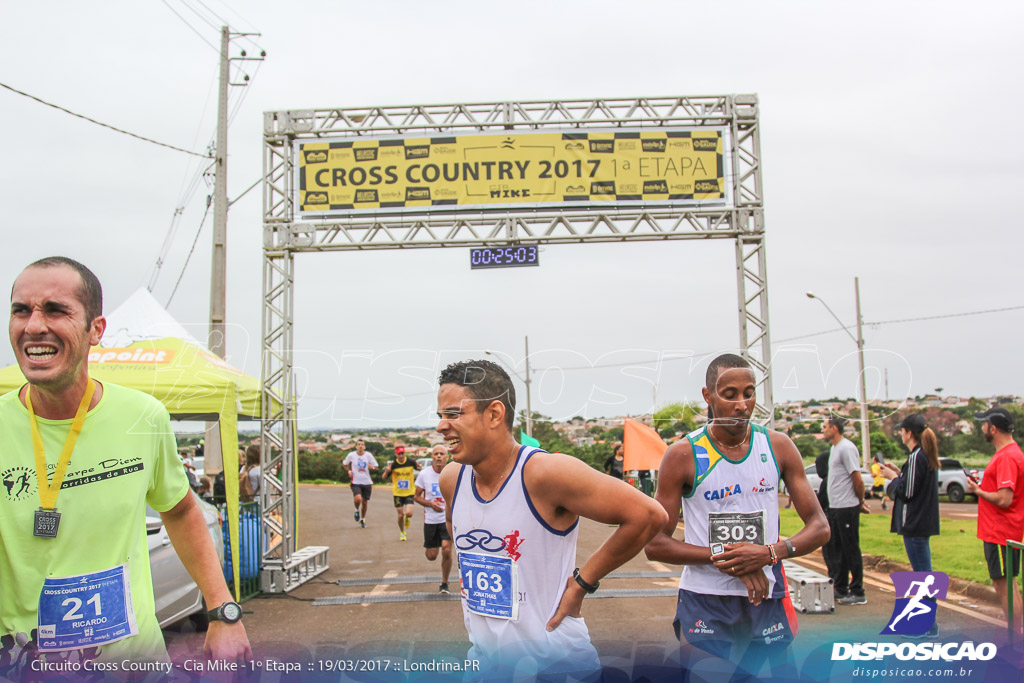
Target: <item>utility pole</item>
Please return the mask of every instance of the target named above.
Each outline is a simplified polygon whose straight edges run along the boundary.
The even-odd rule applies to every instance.
[[[210,351],[221,358],[226,356],[225,322],[226,318],[226,253],[227,197],[228,92],[230,59],[229,52],[230,35],[228,26],[221,26],[218,110],[215,159],[214,212],[211,280],[209,346]]]
[[[526,427],[527,435],[532,437],[533,426],[531,400],[530,358],[528,340],[528,336],[524,336],[525,348],[525,375],[526,397],[526,408],[527,414]]]
[[[860,379],[861,404],[860,408],[862,440],[862,464],[866,469],[871,460],[870,435],[870,425],[868,419],[866,385],[864,349],[864,342],[862,330],[862,321],[859,286],[859,277],[855,277],[856,314],[857,318],[857,339]]]
[[[208,337],[208,348],[215,355],[222,358],[226,356],[225,322],[226,318],[226,237],[227,215],[227,135],[229,70],[230,62],[229,52],[230,34],[227,26],[221,26],[219,75],[218,110],[214,172],[212,265],[210,291],[210,321]],[[209,471],[220,471],[223,467],[223,454],[221,450],[220,427],[219,422],[207,422],[205,428],[205,468]]]
[[[848,327],[841,321],[825,300],[809,291],[805,293],[808,298],[815,299],[822,303],[833,317],[856,344],[858,351],[859,372],[860,414],[862,441],[862,466],[866,467],[871,460],[870,441],[870,427],[868,419],[863,335],[862,330],[862,320],[859,289],[859,277],[855,277],[856,312],[857,318],[856,328],[857,332],[856,338]]]
[[[494,355],[497,360],[510,372],[525,384],[526,394],[526,434],[532,438],[532,425],[533,427],[531,400],[531,386],[529,358],[529,349],[528,336],[524,336],[525,350],[525,379],[515,371],[510,364],[505,361],[501,360],[501,357],[491,350],[485,350],[485,355]]]
[[[262,50],[258,57],[247,57],[244,49],[239,57],[231,58],[229,52],[231,36],[254,35],[258,34],[231,33],[229,26],[221,26],[218,108],[214,170],[215,178],[213,200],[214,217],[213,222],[211,283],[210,290],[210,321],[208,341],[209,351],[221,358],[226,358],[226,232],[229,203],[227,195],[228,119],[228,86],[248,86],[249,76],[245,75],[242,83],[230,83],[230,61],[261,61],[266,55]],[[207,469],[213,471],[220,469],[223,463],[220,445],[218,422],[206,423],[205,453]]]

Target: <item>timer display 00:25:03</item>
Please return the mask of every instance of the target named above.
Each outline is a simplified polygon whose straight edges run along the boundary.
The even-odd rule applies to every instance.
[[[532,266],[539,266],[539,255],[537,246],[518,246],[520,247],[476,248],[470,250],[471,260],[471,268],[475,269],[482,268]]]

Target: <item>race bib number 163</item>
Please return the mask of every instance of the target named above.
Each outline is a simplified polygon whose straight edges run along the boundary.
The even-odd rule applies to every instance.
[[[517,565],[511,558],[471,553],[459,552],[459,566],[463,600],[470,611],[483,616],[495,618],[516,620],[518,616],[518,578]]]

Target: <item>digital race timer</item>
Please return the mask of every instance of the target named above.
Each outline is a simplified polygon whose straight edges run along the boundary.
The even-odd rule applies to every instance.
[[[539,251],[537,246],[514,246],[512,247],[498,247],[472,248],[470,252],[472,269],[509,267],[530,266],[539,266]]]

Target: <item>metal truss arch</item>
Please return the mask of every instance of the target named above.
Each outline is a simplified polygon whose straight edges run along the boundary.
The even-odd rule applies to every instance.
[[[263,394],[261,510],[264,534],[262,585],[265,592],[287,591],[327,568],[327,547],[296,548],[295,463],[296,411],[292,360],[295,254],[312,252],[712,239],[733,239],[736,249],[739,349],[759,373],[758,417],[771,424],[773,413],[758,98],[752,94],[732,95],[608,98],[328,108],[264,113],[263,196]],[[429,206],[382,212],[337,210],[313,217],[297,217],[296,156],[298,143],[312,140],[451,135],[477,133],[588,131],[655,128],[726,128],[729,159],[729,200],[722,205],[690,206],[662,204],[555,208],[527,205],[489,209]]]

